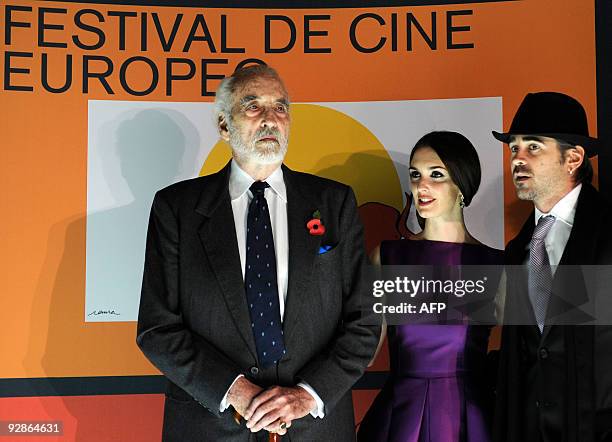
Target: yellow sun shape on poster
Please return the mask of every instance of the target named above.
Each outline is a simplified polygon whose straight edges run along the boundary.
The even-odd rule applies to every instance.
[[[293,170],[310,173],[345,183],[354,189],[359,205],[371,202],[381,203],[401,211],[403,204],[402,190],[395,167],[385,148],[375,136],[361,123],[341,112],[323,106],[310,104],[292,104],[291,109],[291,126],[288,151],[284,163]],[[223,167],[231,157],[229,146],[223,141],[219,141],[213,148],[201,168],[200,175],[214,173]]]

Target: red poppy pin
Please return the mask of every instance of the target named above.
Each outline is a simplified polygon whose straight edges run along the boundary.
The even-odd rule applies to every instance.
[[[321,215],[319,209],[313,213],[313,218],[308,222],[306,226],[309,230],[309,234],[319,236],[325,234],[325,227],[321,220]]]

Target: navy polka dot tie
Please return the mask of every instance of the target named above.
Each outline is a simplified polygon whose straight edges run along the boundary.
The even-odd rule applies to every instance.
[[[265,367],[269,366],[281,359],[285,352],[280,314],[274,243],[268,207],[264,194],[265,189],[270,186],[265,182],[257,181],[250,186],[253,197],[248,208],[247,229],[245,283],[247,301],[249,308],[252,328],[260,366]]]

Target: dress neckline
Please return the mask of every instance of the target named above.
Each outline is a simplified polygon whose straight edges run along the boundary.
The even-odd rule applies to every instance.
[[[477,246],[491,248],[485,244],[479,243],[457,242],[453,242],[440,240],[422,239],[417,239],[401,238],[404,240],[416,242],[426,242],[443,244],[460,245]]]

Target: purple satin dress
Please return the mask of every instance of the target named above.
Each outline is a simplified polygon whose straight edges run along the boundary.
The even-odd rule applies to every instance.
[[[487,350],[490,326],[449,325],[412,325],[388,326],[388,338],[390,358],[390,377],[364,418],[359,429],[358,440],[370,442],[489,442],[493,397],[487,381]],[[503,263],[503,252],[481,245],[428,241],[397,240],[383,242],[381,246],[381,263],[395,265],[491,265]]]

